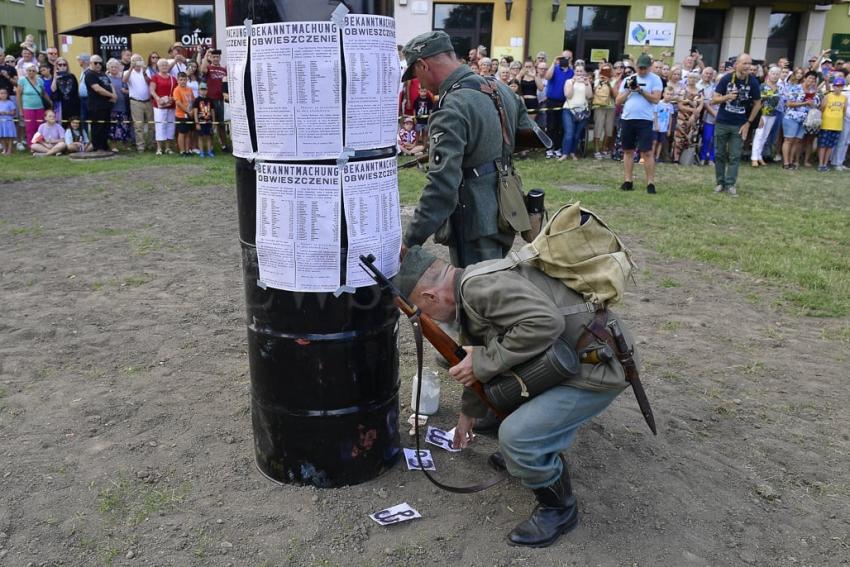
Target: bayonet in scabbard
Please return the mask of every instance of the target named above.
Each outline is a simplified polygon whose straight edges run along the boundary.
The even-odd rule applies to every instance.
[[[633,356],[633,350],[629,347],[620,327],[618,321],[614,320],[607,323],[615,343],[617,357],[623,367],[627,381],[631,384],[641,412],[654,435],[657,435],[657,431],[653,413],[648,399],[639,377],[637,366]]]

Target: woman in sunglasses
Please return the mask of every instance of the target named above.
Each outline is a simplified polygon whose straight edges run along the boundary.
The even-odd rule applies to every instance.
[[[72,116],[80,116],[80,102],[78,88],[78,81],[74,74],[69,72],[69,65],[67,60],[61,57],[55,60],[51,91],[53,92],[54,99],[62,110],[61,119],[62,126],[68,128],[68,118]]]

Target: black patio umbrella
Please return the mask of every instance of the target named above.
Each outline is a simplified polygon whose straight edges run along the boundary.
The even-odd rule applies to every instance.
[[[125,15],[117,15],[93,21],[83,25],[59,32],[59,34],[86,37],[94,37],[106,33],[114,33],[124,35],[153,32],[174,29],[175,25],[159,21]]]

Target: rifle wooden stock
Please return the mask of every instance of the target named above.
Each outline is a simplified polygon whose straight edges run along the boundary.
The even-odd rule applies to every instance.
[[[447,361],[451,366],[455,366],[467,355],[466,351],[459,345],[428,316],[420,311],[419,316],[420,327],[422,334]],[[485,394],[483,385],[476,380],[470,388],[499,418],[503,419],[508,415],[494,407]],[[409,317],[415,314],[416,310],[415,306],[409,304],[396,295],[395,300],[397,305],[404,314]]]

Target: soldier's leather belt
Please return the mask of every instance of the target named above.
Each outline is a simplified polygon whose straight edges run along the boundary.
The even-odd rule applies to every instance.
[[[493,161],[474,167],[463,168],[462,170],[464,179],[478,178],[498,171],[500,166],[496,163],[497,159]],[[510,162],[508,162],[508,166],[510,167]],[[501,162],[503,160],[497,160]]]

